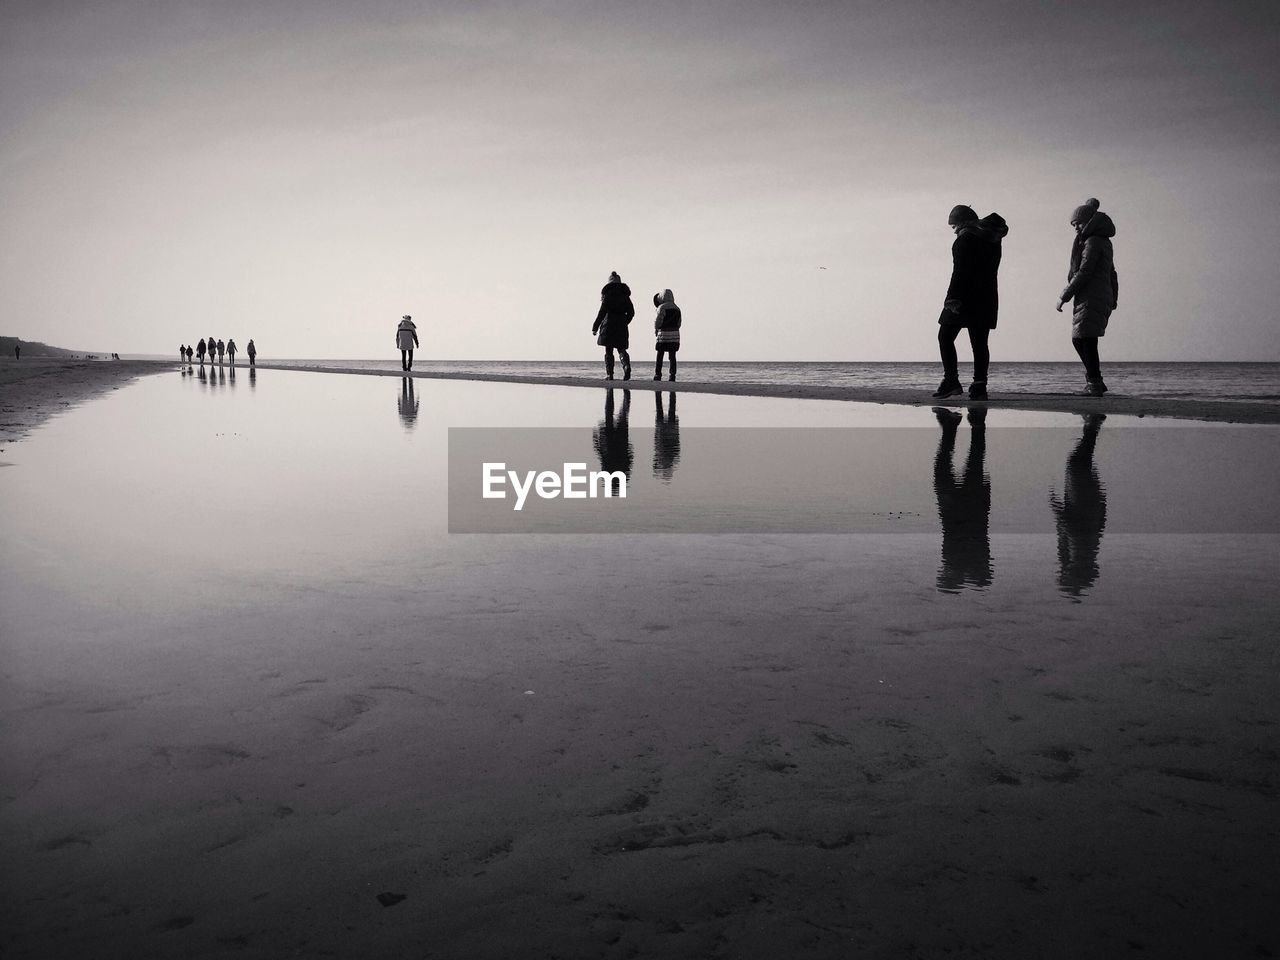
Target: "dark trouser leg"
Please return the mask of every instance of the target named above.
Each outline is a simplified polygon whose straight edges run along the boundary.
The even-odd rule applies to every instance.
[[[1085,367],[1087,379],[1091,381],[1102,381],[1097,337],[1084,337],[1082,338],[1072,338],[1072,344]]]
[[[677,354],[673,351],[669,351],[668,354],[669,358],[670,376],[670,380],[674,381],[676,379],[677,369]]]
[[[987,380],[990,354],[988,344],[988,339],[990,331],[985,325],[980,327],[969,327],[968,332],[974,359],[974,383],[986,384]]]
[[[944,369],[944,380],[950,383],[958,383],[957,355],[954,343],[962,328],[960,326],[947,324],[939,327],[938,339],[941,358]]]
[[[628,351],[622,348],[618,348],[618,353],[621,360],[623,368],[623,380],[630,379],[631,373],[631,365]]]
[[[662,376],[664,350],[662,348],[658,348],[656,352],[655,369],[654,380],[661,380]]]
[[[413,349],[406,350],[407,356],[407,364],[406,369],[411,370],[413,362]]]
[[[614,363],[613,348],[606,346],[604,355],[605,363],[606,375],[608,379],[613,379],[614,373]]]

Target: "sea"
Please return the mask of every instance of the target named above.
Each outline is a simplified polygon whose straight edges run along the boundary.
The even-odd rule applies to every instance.
[[[1118,395],[1225,400],[1244,402],[1274,402],[1280,399],[1280,362],[1104,362],[1104,375],[1111,393]],[[681,360],[678,374],[684,382],[784,384],[932,389],[941,378],[938,362],[724,362]],[[988,381],[991,393],[1071,393],[1083,387],[1084,376],[1079,362],[993,362]],[[440,361],[416,357],[414,372],[467,373],[545,377],[603,377],[602,361]],[[399,356],[379,360],[277,359],[259,355],[260,361],[274,365],[399,371]],[[652,377],[651,357],[634,358],[634,378],[645,379]],[[967,376],[967,364],[961,363],[962,380]]]

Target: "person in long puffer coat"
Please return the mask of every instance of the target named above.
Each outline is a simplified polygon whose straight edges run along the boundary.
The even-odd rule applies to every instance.
[[[198,357],[200,364],[203,365],[206,351],[206,342],[202,337],[198,342],[196,349],[196,353]]]
[[[1086,383],[1083,394],[1101,397],[1108,390],[1102,378],[1097,340],[1105,335],[1110,316],[1118,304],[1118,276],[1114,268],[1114,253],[1111,239],[1117,231],[1110,216],[1100,211],[1100,202],[1095,198],[1091,198],[1072,212],[1071,223],[1077,234],[1072,246],[1067,285],[1060,295],[1057,310],[1061,312],[1066,302],[1073,301],[1072,330],[1072,344],[1085,367]]]
[[[613,350],[617,350],[623,365],[623,380],[631,379],[631,366],[628,352],[629,342],[629,324],[634,316],[634,306],[631,300],[631,289],[620,278],[618,272],[611,272],[608,281],[601,291],[601,304],[592,327],[593,334],[597,334],[597,344],[605,348],[606,379],[614,380],[614,363]]]

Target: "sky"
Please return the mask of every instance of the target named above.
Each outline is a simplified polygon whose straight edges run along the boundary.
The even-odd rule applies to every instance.
[[[950,272],[949,208],[960,202],[1008,220],[993,360],[1072,360],[1069,317],[1053,310],[1067,276],[1072,208],[1095,196],[1115,221],[1120,304],[1103,345],[1104,360],[1280,360],[1280,3],[787,2],[401,2],[113,0],[0,0],[0,333],[76,349],[163,354],[207,336],[255,341],[262,357],[394,357],[394,327],[405,312],[418,321],[422,359],[592,359],[599,352],[589,331],[608,272],[617,270],[634,291],[633,349],[649,350],[653,292],[670,287],[684,311],[682,360],[927,360],[937,357],[936,324]]]

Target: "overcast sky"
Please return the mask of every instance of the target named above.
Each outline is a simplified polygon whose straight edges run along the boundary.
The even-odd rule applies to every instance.
[[[609,270],[618,270],[636,293],[633,344],[648,350],[653,291],[670,286],[686,312],[683,359],[910,360],[936,357],[936,323],[950,268],[947,211],[958,202],[1008,219],[994,359],[1072,359],[1068,318],[1053,311],[1068,265],[1071,208],[1096,195],[1114,219],[1122,298],[1103,348],[1109,359],[1280,359],[1280,111],[1280,3],[726,3],[243,2],[0,0],[0,333],[80,349],[167,353],[202,336],[255,338],[263,357],[378,357],[391,355],[398,316],[415,314],[426,358],[591,359],[599,352],[588,330]]]

